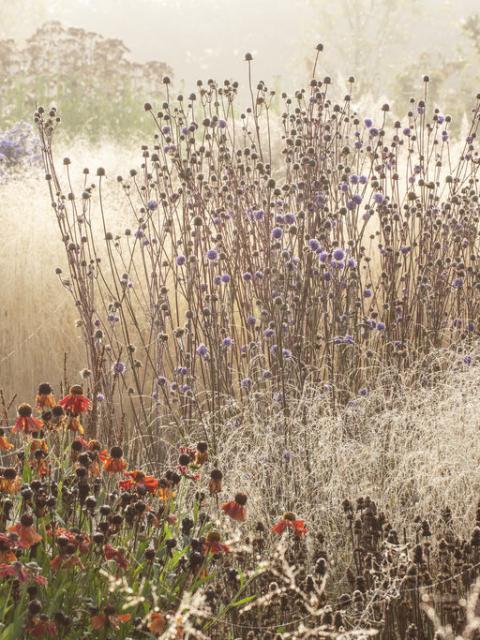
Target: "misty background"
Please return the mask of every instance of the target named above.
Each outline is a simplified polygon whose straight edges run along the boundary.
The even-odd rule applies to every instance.
[[[422,90],[422,74],[430,74],[432,96],[444,110],[461,117],[469,108],[480,88],[480,7],[477,0],[339,0],[333,3],[328,0],[19,0],[14,3],[0,3],[0,38],[24,42],[44,23],[57,19],[66,27],[76,27],[109,38],[121,40],[128,49],[127,58],[136,62],[158,61],[169,65],[177,90],[193,91],[197,79],[236,79],[243,86],[246,80],[245,51],[254,54],[256,80],[263,80],[272,88],[291,91],[308,81],[317,42],[324,43],[319,75],[330,75],[340,87],[352,73],[356,78],[354,98],[359,103],[374,106],[387,99],[401,113],[407,110],[409,97]]]

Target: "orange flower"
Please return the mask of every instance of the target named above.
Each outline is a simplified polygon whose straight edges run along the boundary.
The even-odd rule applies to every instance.
[[[164,478],[162,478],[159,483],[159,486],[157,494],[161,502],[166,503],[170,502],[176,495],[176,493],[173,489],[171,484]]]
[[[209,488],[210,494],[219,494],[222,490],[222,482],[223,476],[222,472],[218,469],[213,469],[210,475]]]
[[[33,637],[38,638],[57,638],[57,627],[54,621],[50,620],[47,615],[43,614],[38,615],[40,616],[34,616],[30,621],[26,629],[26,632]]]
[[[79,567],[82,572],[85,568],[81,560],[76,554],[71,555],[59,554],[50,561],[50,566],[53,572],[56,572],[60,569],[70,569],[75,567]]]
[[[125,554],[125,550],[121,548],[116,549],[109,544],[105,544],[103,548],[104,555],[106,560],[113,559],[119,568],[128,569],[128,562]]]
[[[287,528],[292,530],[297,537],[301,537],[306,535],[308,531],[306,527],[303,519],[297,519],[295,514],[291,512],[286,512],[283,516],[272,528],[272,532],[281,535]]]
[[[123,457],[123,450],[118,446],[113,446],[110,451],[110,455],[105,457],[104,462],[104,468],[106,472],[113,473],[119,473],[124,471],[127,467],[127,463]]]
[[[36,406],[37,410],[41,412],[47,409],[53,408],[56,404],[52,388],[49,383],[43,383],[39,385],[38,391],[36,397]]]
[[[32,408],[28,403],[24,403],[18,406],[17,411],[18,414],[12,432],[16,433],[21,432],[28,434],[39,431],[43,428],[43,422],[39,419],[32,416]]]
[[[29,548],[42,541],[42,536],[34,529],[32,516],[28,514],[24,514],[21,518],[20,522],[9,527],[7,531],[18,534],[18,547],[25,549]]]
[[[230,552],[230,548],[225,544],[222,543],[220,533],[217,531],[210,531],[207,535],[204,544],[204,554],[212,553],[214,555],[218,555]]]
[[[242,522],[246,520],[246,510],[245,506],[247,501],[247,496],[243,493],[236,493],[234,500],[227,502],[222,504],[220,508],[224,511],[224,513],[230,517],[234,520]]]
[[[148,628],[151,633],[158,636],[162,634],[165,630],[167,622],[166,618],[164,614],[160,612],[152,611],[150,614],[149,619]]]
[[[143,472],[139,470],[133,470],[123,474],[128,477],[128,479],[119,483],[120,487],[125,490],[130,490],[137,487],[144,487],[150,493],[154,493],[157,488],[160,482],[151,475],[147,475]]]
[[[195,464],[201,466],[199,465],[205,464],[208,460],[208,446],[206,442],[197,442],[197,448],[195,454]]]
[[[3,470],[3,472],[0,472],[0,493],[13,494],[17,493],[20,489],[22,484],[22,480],[17,474],[16,468],[11,467]]]
[[[9,442],[8,438],[4,435],[4,433],[3,429],[0,429],[0,450],[5,451],[11,450],[14,446],[13,444]]]
[[[87,397],[83,395],[83,390],[81,385],[73,385],[70,389],[70,393],[59,401],[59,405],[72,414],[77,416],[87,411],[91,408],[91,402]]]
[[[17,557],[13,551],[14,542],[11,537],[5,534],[0,533],[0,564],[6,564],[17,561]]]
[[[131,614],[115,614],[112,607],[106,607],[103,614],[97,614],[91,617],[91,625],[94,630],[100,630],[109,626],[116,630],[119,629],[121,624],[128,622],[131,618]]]
[[[66,424],[69,431],[80,434],[80,435],[84,435],[84,428],[80,421],[79,417],[76,415],[72,415],[67,417]]]

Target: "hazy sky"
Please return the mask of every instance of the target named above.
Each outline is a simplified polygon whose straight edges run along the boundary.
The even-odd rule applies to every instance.
[[[278,76],[282,76],[282,85],[290,89],[307,76],[307,58],[312,56],[316,42],[324,42],[326,51],[322,63],[325,73],[334,76],[377,74],[380,66],[395,75],[401,65],[414,65],[413,72],[421,79],[422,74],[431,72],[432,60],[460,59],[466,54],[462,48],[462,25],[466,17],[480,10],[480,0],[17,0],[10,2],[0,0],[0,34],[9,37],[26,37],[45,20],[57,19],[70,26],[80,27],[123,40],[137,60],[157,59],[168,63],[174,70],[176,81],[186,80],[186,90],[191,89],[197,79],[212,77],[220,81],[227,77],[244,81],[247,75],[243,56],[248,50],[255,55],[255,78],[271,83]],[[382,96],[386,82],[381,78],[377,93]]]

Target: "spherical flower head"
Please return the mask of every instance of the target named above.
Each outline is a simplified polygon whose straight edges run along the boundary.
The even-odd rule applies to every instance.
[[[245,272],[242,277],[245,282],[247,282],[252,280],[252,274],[249,272]]]
[[[250,390],[252,385],[252,381],[251,378],[250,378],[246,377],[248,378],[244,378],[240,381],[240,385],[243,390]]]
[[[180,256],[177,256],[175,261],[177,266],[182,266],[184,265],[186,261],[186,257],[182,255],[178,255]]]
[[[359,178],[356,174],[350,176],[350,180],[351,184],[355,184],[354,185],[358,184],[359,180]]]
[[[156,200],[152,199],[147,202],[147,206],[148,210],[153,211],[157,209],[158,207],[158,203]]]
[[[343,261],[345,257],[345,252],[342,248],[338,248],[333,251],[333,258],[337,261]]]
[[[218,122],[218,125],[220,129],[225,129],[227,127],[227,123],[224,119],[220,119]]]
[[[384,198],[383,194],[379,193],[375,193],[374,197],[374,201],[378,204],[382,204],[384,202]]]
[[[376,326],[377,330],[382,331],[386,329],[385,323],[381,322],[378,322]]]
[[[318,254],[318,258],[320,262],[325,263],[326,263],[329,254],[325,251],[320,251]]]
[[[364,298],[368,298],[372,297],[373,293],[371,289],[369,288],[365,288],[363,292],[363,296]]]
[[[289,349],[285,348],[283,349],[282,350],[282,355],[284,359],[288,360],[292,358],[292,353]]]
[[[222,341],[222,346],[226,348],[231,347],[234,343],[233,339],[230,337],[225,337]]]
[[[438,114],[437,117],[437,123],[442,125],[445,120],[445,116],[442,114]]]
[[[288,224],[294,224],[296,220],[296,218],[295,214],[291,213],[287,213],[285,216],[285,222]]]
[[[363,185],[367,184],[368,180],[368,178],[366,176],[362,175],[359,178],[360,185],[361,184]]]
[[[373,126],[373,122],[372,119],[368,118],[365,118],[364,121],[364,123],[367,128],[371,128]]]
[[[282,238],[283,234],[283,230],[279,227],[275,227],[272,231],[272,237],[277,240]]]
[[[339,185],[339,189],[343,192],[347,192],[349,187],[347,182],[341,182]]]
[[[464,364],[469,365],[467,366],[471,365],[472,361],[472,357],[469,355],[465,355],[463,359]]]
[[[460,288],[463,286],[464,282],[463,278],[459,277],[460,278],[455,278],[452,283],[452,287],[455,288],[459,289]]]
[[[360,205],[362,201],[362,196],[359,194],[355,194],[352,199],[355,204],[356,205]]]
[[[212,261],[218,260],[219,256],[219,254],[217,250],[215,249],[209,249],[207,253],[207,258]]]
[[[126,372],[126,368],[127,368],[125,363],[118,361],[112,365],[112,372],[116,375],[122,375]]]
[[[246,321],[249,326],[255,326],[256,322],[256,318],[254,316],[250,315],[248,315]]]
[[[354,269],[357,267],[357,263],[355,259],[351,257],[350,257],[347,262],[348,267],[352,269]]]
[[[200,357],[205,358],[208,356],[208,349],[206,345],[202,343],[200,344],[199,344],[196,350],[196,352]]]
[[[368,396],[368,392],[369,393],[367,388],[362,388],[360,389],[359,389],[358,393],[361,397],[365,397]]]
[[[256,210],[254,213],[254,215],[255,219],[259,221],[264,219],[265,215],[265,212],[262,210]]]
[[[317,239],[313,238],[311,239],[310,239],[308,243],[309,247],[312,251],[316,252],[320,249],[320,245]]]
[[[98,402],[103,402],[105,399],[105,395],[102,393],[97,393],[97,395],[96,397]]]
[[[274,333],[274,330],[271,328],[266,328],[263,333],[266,338],[270,338],[273,337]]]

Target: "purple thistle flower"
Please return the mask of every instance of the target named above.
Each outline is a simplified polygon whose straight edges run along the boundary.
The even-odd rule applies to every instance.
[[[222,274],[221,279],[222,282],[225,283],[225,284],[230,282],[231,278],[231,276],[229,274],[225,273],[226,274]]]
[[[275,239],[281,239],[283,235],[283,230],[279,227],[274,227],[272,231],[272,237]]]
[[[340,261],[344,260],[345,256],[345,252],[342,248],[338,248],[333,251],[333,257],[336,261]]]
[[[295,214],[291,213],[287,213],[285,216],[285,222],[288,224],[294,224],[296,220],[296,218]]]
[[[120,361],[117,361],[117,362],[113,364],[112,369],[113,374],[116,375],[123,375],[126,371],[126,364]]]
[[[199,344],[196,350],[196,352],[200,357],[204,358],[208,357],[209,353],[207,346],[205,344],[201,343],[202,344]]]
[[[360,205],[362,201],[362,198],[360,194],[355,194],[353,197],[353,201],[356,205]]]
[[[234,344],[234,340],[230,337],[225,337],[222,342],[222,346],[226,348],[230,347]]]
[[[254,216],[256,220],[263,220],[265,216],[265,212],[262,210],[257,210],[256,212],[255,210]]]
[[[207,258],[212,261],[214,261],[218,259],[219,255],[218,251],[215,249],[209,249],[207,253]]]
[[[316,252],[320,249],[320,244],[317,239],[313,238],[308,241],[309,248],[313,251]]]
[[[256,318],[254,316],[250,315],[246,318],[247,325],[251,326],[255,326],[256,322]]]

